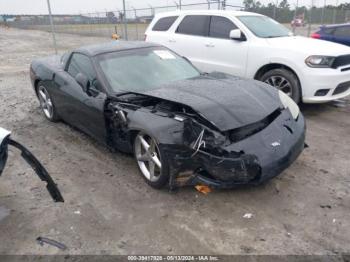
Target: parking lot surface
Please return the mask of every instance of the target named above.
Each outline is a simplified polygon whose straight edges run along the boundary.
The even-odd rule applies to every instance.
[[[0,254],[221,254],[333,254],[350,251],[350,100],[345,100],[342,104],[303,105],[302,109],[307,121],[307,148],[292,166],[280,176],[260,186],[214,191],[205,196],[191,187],[181,189],[172,194],[165,190],[155,190],[147,186],[139,174],[133,157],[120,153],[114,153],[65,123],[49,123],[41,113],[29,79],[29,65],[32,58],[53,54],[51,36],[46,32],[0,28],[0,126],[12,131],[12,137],[25,145],[39,158],[56,181],[65,199],[66,203],[53,203],[43,184],[15,150],[10,150],[8,165],[0,179]],[[96,38],[58,34],[60,52],[85,44],[103,42],[106,38]],[[41,246],[34,240],[40,236],[47,237],[65,244],[69,250],[63,251],[47,245]]]

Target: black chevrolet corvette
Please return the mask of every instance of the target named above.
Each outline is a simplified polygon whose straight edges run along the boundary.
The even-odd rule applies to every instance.
[[[140,171],[146,182],[155,188],[159,188],[167,184],[172,188],[177,186],[202,184],[222,188],[228,188],[244,184],[257,184],[279,174],[293,162],[304,149],[305,129],[304,119],[297,106],[288,96],[274,88],[260,82],[235,77],[221,73],[202,74],[188,60],[161,46],[149,43],[117,41],[102,45],[82,47],[64,55],[44,58],[33,61],[30,69],[31,79],[45,117],[51,121],[63,120],[111,147],[126,152],[133,152]]]

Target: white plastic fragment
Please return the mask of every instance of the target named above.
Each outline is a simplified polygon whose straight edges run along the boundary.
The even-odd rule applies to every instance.
[[[80,215],[82,213],[78,210],[73,212],[75,213],[73,214],[77,214]]]
[[[5,129],[0,127],[0,147],[2,143],[8,136],[10,136],[11,132]]]
[[[253,217],[253,214],[251,213],[248,213],[244,214],[243,218],[245,218],[249,219]]]

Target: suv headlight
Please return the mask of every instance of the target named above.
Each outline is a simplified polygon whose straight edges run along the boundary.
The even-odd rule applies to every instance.
[[[314,55],[312,56],[308,56],[310,57],[306,58],[305,62],[309,67],[320,68],[330,68],[332,65],[334,61],[335,57],[329,56],[320,56]]]
[[[297,118],[300,112],[300,110],[298,106],[294,101],[293,99],[288,96],[288,95],[281,91],[279,91],[279,96],[280,100],[284,107],[289,109],[294,119],[298,119]]]

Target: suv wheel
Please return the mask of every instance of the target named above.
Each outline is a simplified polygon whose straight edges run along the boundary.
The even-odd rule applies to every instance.
[[[299,103],[301,95],[299,82],[295,74],[288,70],[284,69],[274,69],[265,73],[260,79],[260,81],[264,82],[282,91],[288,95],[297,103]]]

